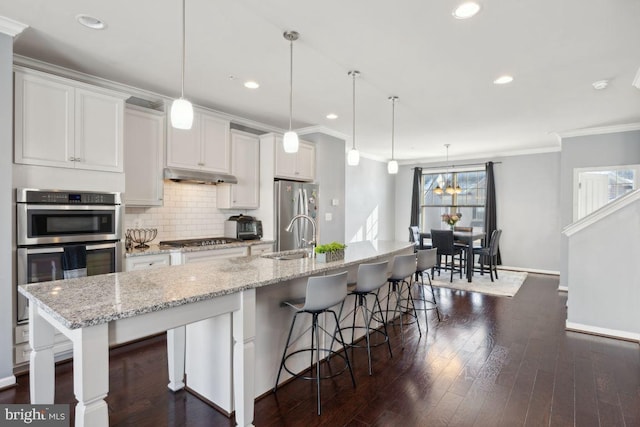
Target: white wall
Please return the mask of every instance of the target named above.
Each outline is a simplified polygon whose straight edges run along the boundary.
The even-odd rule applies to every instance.
[[[624,197],[633,197],[635,201],[590,225],[567,238],[569,252],[568,261],[569,283],[567,323],[568,328],[629,339],[640,340],[640,311],[638,307],[640,300],[640,241],[640,203],[637,192]]]
[[[490,159],[470,159],[463,161],[455,161],[456,165],[483,163],[490,160],[494,162],[494,172],[496,184],[497,216],[497,226],[503,230],[500,244],[503,266],[554,273],[559,271],[560,238],[559,181],[560,152],[551,153],[498,157]],[[395,235],[397,240],[408,240],[408,231],[411,203],[411,190],[414,165],[402,165],[396,179],[396,214]],[[441,163],[420,164],[423,168],[446,166]]]
[[[396,177],[387,173],[386,163],[361,157],[359,166],[346,166],[345,185],[346,206],[345,241],[350,242],[365,240],[395,240],[394,228],[396,219],[396,207],[395,203],[396,197],[394,193]],[[401,240],[408,240],[408,234],[400,239]]]
[[[14,263],[12,257],[14,241],[12,230],[13,219],[12,210],[13,203],[8,202],[14,199],[12,181],[13,137],[12,133],[13,125],[13,77],[12,72],[13,50],[13,38],[0,32],[0,199],[6,202],[0,204],[0,388],[16,383],[13,374],[13,342],[14,284],[13,277]]]
[[[640,131],[630,131],[628,132],[615,132],[604,134],[563,138],[562,142],[560,183],[561,187],[561,204],[560,208],[561,228],[573,223],[573,176],[575,168],[628,165],[640,163]],[[563,235],[561,239],[560,278],[560,285],[566,288],[571,280],[568,276],[568,249],[567,239]]]

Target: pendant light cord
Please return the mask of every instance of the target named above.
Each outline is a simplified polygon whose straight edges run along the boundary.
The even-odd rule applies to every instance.
[[[290,40],[290,94],[289,98],[290,104],[289,130],[291,131],[292,129],[292,117],[293,83],[293,40]]]
[[[396,97],[392,97],[392,160],[395,160],[394,153],[394,144],[395,124],[395,109]]]
[[[182,59],[181,82],[181,98],[184,98],[184,93],[185,59],[185,53],[186,47],[185,49],[186,44],[185,40],[186,38],[185,33],[186,23],[185,25],[186,20],[185,15],[185,0],[182,0]]]
[[[352,146],[353,151],[354,149],[355,151],[356,128],[356,77],[358,73],[357,71],[352,71],[353,83],[353,109],[352,107],[353,113],[352,117],[353,125]]]

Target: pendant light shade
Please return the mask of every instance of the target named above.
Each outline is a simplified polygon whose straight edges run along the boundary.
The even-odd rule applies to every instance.
[[[391,140],[392,144],[391,146],[392,150],[392,154],[391,159],[388,163],[387,168],[389,174],[398,174],[398,164],[394,157],[394,144],[395,122],[395,104],[398,99],[398,96],[392,96],[388,98],[392,103],[392,125]]]
[[[353,124],[352,143],[352,147],[349,151],[347,157],[347,161],[348,165],[352,166],[356,166],[359,164],[360,156],[359,152],[356,148],[356,90],[356,78],[360,75],[360,71],[352,70],[347,73],[352,77],[353,83],[353,112],[352,116]]]
[[[457,192],[456,191],[449,181],[446,182],[447,185],[444,191],[447,194],[452,195]],[[448,165],[449,161],[448,158],[449,154],[448,153],[450,144],[445,144],[446,150],[446,156],[447,174],[448,176]],[[458,191],[458,192],[462,192],[460,191],[462,190]]]
[[[292,130],[293,92],[293,42],[299,38],[299,33],[295,31],[288,31],[283,34],[284,38],[290,42],[290,73],[289,114],[289,131],[284,134],[283,143],[284,151],[288,153],[295,153],[298,151],[299,141],[297,133]]]
[[[185,0],[182,0],[182,57],[181,80],[181,97],[173,101],[170,112],[171,121],[172,127],[179,129],[191,129],[193,121],[193,106],[189,101],[184,98],[184,86],[185,64]]]
[[[170,112],[171,117],[171,121],[172,127],[179,129],[191,129],[193,121],[193,107],[191,103],[187,100],[183,98],[180,98],[173,101]]]
[[[299,140],[298,136],[296,132],[290,130],[284,134],[283,143],[284,151],[288,153],[297,153],[299,145]]]

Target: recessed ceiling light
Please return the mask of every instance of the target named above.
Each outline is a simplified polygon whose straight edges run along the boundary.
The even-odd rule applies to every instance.
[[[331,114],[327,114],[326,117],[327,119],[334,120],[338,118],[338,115],[334,113],[329,113]]]
[[[100,30],[106,28],[106,24],[99,19],[88,15],[81,14],[76,16],[77,21],[82,25],[86,27],[91,29]]]
[[[467,19],[472,17],[477,14],[480,10],[480,5],[473,1],[468,1],[470,2],[465,2],[459,5],[453,12],[453,16],[457,19]]]
[[[609,83],[609,81],[607,80],[600,80],[592,83],[593,88],[597,90],[601,90],[606,89]]]
[[[493,81],[494,84],[501,85],[510,83],[513,81],[513,77],[509,75],[504,75],[499,77]]]
[[[245,87],[249,89],[256,89],[260,87],[260,86],[257,82],[253,81],[246,81],[244,84]]]

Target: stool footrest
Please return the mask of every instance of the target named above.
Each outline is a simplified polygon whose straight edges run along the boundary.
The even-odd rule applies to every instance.
[[[345,365],[339,371],[326,375],[320,375],[320,380],[332,378],[341,374],[349,368],[347,358],[343,355],[343,351],[338,351],[321,348],[320,351],[328,355],[320,360],[320,365],[328,365],[331,363],[331,359],[335,356],[339,357],[344,361]],[[305,353],[313,351],[314,352],[319,350],[307,348],[306,349],[302,349],[292,352],[284,358],[282,368],[295,378],[307,380],[317,380],[316,376],[307,376],[303,375],[310,370],[313,372],[314,367],[318,368],[315,363],[303,371],[298,373],[293,372],[287,367],[286,362],[290,357],[300,353]]]

